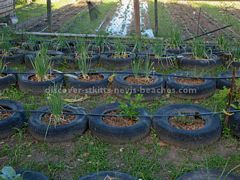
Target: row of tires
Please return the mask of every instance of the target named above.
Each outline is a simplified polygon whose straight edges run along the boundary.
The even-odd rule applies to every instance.
[[[180,67],[187,68],[191,67],[195,67],[204,68],[209,67],[213,68],[222,65],[226,63],[226,58],[219,54],[210,56],[209,59],[199,59],[197,60],[191,57],[192,55],[191,53],[173,54],[166,55],[158,58],[153,54],[140,53],[136,54],[130,52],[126,53],[125,57],[114,57],[114,52],[106,52],[102,54],[94,53],[89,53],[89,62],[93,66],[98,64],[102,64],[103,66],[108,67],[125,68],[130,66],[133,60],[138,59],[146,60],[150,60],[153,65],[155,69],[160,68],[165,68],[178,65]],[[34,52],[25,51],[18,54],[15,54],[11,56],[4,56],[3,61],[9,66],[15,66],[21,64],[25,64],[27,68],[32,68],[32,63],[35,59],[37,52],[33,51]],[[55,51],[49,50],[48,53],[50,57],[50,60],[55,67],[65,64],[69,65],[71,67],[76,67],[77,65],[75,55],[74,53],[65,55],[65,54],[59,51]],[[239,62],[234,62],[231,66],[239,67]]]
[[[174,95],[180,98],[199,99],[204,98],[211,96],[215,92],[216,88],[221,89],[224,87],[231,88],[231,72],[229,71],[219,75],[219,79],[215,79],[203,78],[200,84],[189,83],[189,84],[179,82],[177,79],[188,79],[185,77],[193,77],[193,74],[189,72],[179,72],[169,75],[165,77],[158,74],[152,74],[151,76],[154,80],[152,83],[144,85],[138,84],[133,84],[127,81],[126,82],[127,77],[132,76],[132,73],[127,72],[123,72],[116,75],[113,81],[112,87],[113,93],[121,97],[123,97],[129,91],[132,95],[139,94],[143,94],[143,96],[146,100],[155,98],[160,96],[165,93],[169,93]],[[24,92],[28,92],[34,94],[41,94],[46,92],[51,86],[58,85],[62,86],[65,82],[67,89],[72,93],[76,93],[75,91],[82,94],[100,94],[105,92],[109,86],[109,78],[111,75],[110,73],[98,72],[88,74],[90,75],[99,74],[102,78],[101,80],[91,81],[82,81],[77,77],[82,73],[78,72],[75,72],[71,74],[63,74],[54,72],[54,79],[47,81],[39,82],[35,82],[29,79],[35,74],[32,71],[27,73],[20,74],[16,76],[9,71],[7,71],[4,77],[0,78],[0,90],[6,89],[11,85],[18,85],[19,89]],[[240,75],[240,71],[238,71],[238,76]],[[192,78],[193,80],[198,78]],[[64,80],[64,76],[66,77]]]
[[[58,142],[67,141],[81,135],[89,128],[93,135],[104,141],[111,143],[120,144],[138,141],[146,137],[150,132],[152,127],[153,127],[161,140],[171,144],[187,148],[192,148],[201,147],[205,145],[211,144],[216,141],[221,137],[222,127],[219,116],[200,106],[191,104],[179,104],[169,105],[158,110],[154,116],[149,116],[148,112],[144,109],[139,109],[138,120],[133,125],[125,126],[114,126],[106,123],[103,118],[106,113],[119,110],[119,104],[115,103],[101,106],[94,109],[91,113],[87,114],[83,108],[67,105],[64,107],[64,111],[75,115],[73,120],[66,124],[62,125],[50,125],[42,120],[42,117],[49,112],[49,107],[43,107],[32,113],[30,117],[26,118],[24,109],[20,103],[9,100],[0,100],[0,105],[15,112],[8,118],[0,121],[0,137],[3,138],[8,136],[14,133],[14,129],[23,127],[24,123],[27,122],[29,127],[29,131],[35,139],[51,142]],[[199,129],[190,130],[178,128],[172,125],[169,119],[179,115],[179,113],[196,114],[200,114],[200,115],[204,122],[204,126]],[[240,117],[238,112],[230,118],[229,125],[232,129],[235,135],[240,136]]]
[[[227,173],[221,170],[217,169],[199,169],[201,170],[197,170],[190,172],[189,172],[177,178],[177,180],[204,180],[208,179],[215,180],[239,180],[240,176],[231,173]],[[99,172],[90,174],[86,176],[81,177],[77,180],[106,180],[110,179],[127,180],[141,180],[128,174],[117,171],[101,171]],[[21,170],[16,172],[21,175],[22,175],[23,180],[49,180],[49,177],[48,177],[43,174],[39,172],[32,171],[26,170]]]

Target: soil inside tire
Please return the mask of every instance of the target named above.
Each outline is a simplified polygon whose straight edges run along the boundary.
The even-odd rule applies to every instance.
[[[100,81],[104,79],[104,76],[100,74],[90,74],[89,76],[88,74],[88,79],[86,79],[82,76],[83,75],[79,76],[79,80],[85,82],[91,82]]]
[[[133,84],[148,85],[154,83],[154,78],[150,77],[147,78],[142,76],[137,77],[131,76],[127,76],[125,80],[129,83]]]
[[[175,78],[176,81],[181,84],[193,84],[197,85],[205,83],[204,82],[204,80],[203,79],[195,78]]]
[[[132,119],[127,117],[119,117],[120,111],[111,111],[104,114],[107,115],[111,115],[109,116],[103,116],[102,120],[107,124],[113,126],[123,127],[130,126],[134,125],[137,121],[136,119]]]
[[[43,81],[39,81],[39,80],[36,75],[33,75],[29,77],[29,80],[32,81],[37,82],[41,82]],[[52,74],[48,74],[50,75],[47,75],[47,79],[43,80],[45,81],[49,81],[52,80],[56,78],[56,76]]]
[[[187,116],[185,117],[170,117],[169,120],[170,124],[174,127],[178,129],[191,130],[197,130],[203,128],[205,126],[205,122],[201,117]]]
[[[44,124],[52,126],[62,126],[68,124],[76,118],[76,116],[74,115],[66,114],[62,114],[60,118],[60,121],[56,121],[53,115],[48,113],[45,113],[42,117],[41,119]],[[65,113],[69,113],[70,112],[64,111]]]
[[[0,120],[6,119],[10,117],[10,115],[11,117],[13,113],[11,112],[0,112]],[[0,106],[0,110],[2,111],[7,110],[12,110],[9,108],[4,106]]]

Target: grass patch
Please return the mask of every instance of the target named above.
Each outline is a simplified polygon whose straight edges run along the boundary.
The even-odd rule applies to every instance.
[[[158,3],[158,18],[159,22],[158,27],[159,27],[159,31],[157,36],[160,37],[168,38],[172,35],[170,33],[176,26],[172,20],[171,16],[167,10],[167,9],[164,4],[165,3],[159,2]],[[154,6],[154,0],[151,0],[147,3],[149,3],[149,13],[152,29],[155,29],[155,23]]]
[[[60,31],[60,32],[77,33],[82,33],[87,34],[96,33],[96,29],[100,26],[101,23],[111,10],[112,13],[116,9],[118,1],[114,0],[103,0],[103,2],[102,3],[98,5],[99,15],[98,19],[91,21],[90,20],[89,14],[87,10],[81,12],[70,20],[70,21],[66,23]]]

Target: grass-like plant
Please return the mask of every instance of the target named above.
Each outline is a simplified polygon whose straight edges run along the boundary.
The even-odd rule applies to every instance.
[[[115,42],[115,50],[114,57],[118,58],[119,56],[119,58],[123,57],[123,58],[127,57],[126,50],[126,45],[123,43],[122,43],[120,39],[117,39]]]
[[[205,43],[202,39],[198,38],[200,39],[195,39],[191,42],[192,52],[195,58],[208,58],[208,52],[207,52]]]
[[[4,64],[3,59],[2,57],[0,60],[0,77],[2,77],[2,73],[3,73],[6,67],[6,64]]]
[[[164,57],[162,56],[166,54],[166,48],[163,41],[160,40],[156,42],[153,44],[153,52],[156,58],[159,58]]]
[[[221,50],[225,51],[229,51],[230,49],[230,44],[229,40],[228,40],[223,36],[219,36],[217,40],[217,43],[220,49]]]
[[[151,73],[152,73],[154,69],[153,66],[154,65],[148,58],[148,60],[144,62],[144,74],[146,78],[149,78]]]
[[[127,103],[125,102],[120,102],[120,106],[119,106],[121,114],[130,118],[134,120],[137,120],[137,115],[138,117],[139,113],[138,109],[143,108],[145,107],[144,103],[142,103],[143,97],[143,95],[141,94],[136,94],[134,98],[132,98],[131,93],[127,93],[125,96],[126,101],[127,99]]]
[[[89,77],[90,68],[90,64],[88,52],[86,44],[83,42],[81,42],[78,46],[76,54],[76,58],[79,71],[80,69],[81,74],[84,79],[88,79]]]
[[[44,81],[49,79],[49,73],[51,69],[51,64],[49,58],[47,54],[48,50],[43,45],[41,49],[39,52],[38,52],[36,57],[34,61],[32,62],[31,60],[32,65],[36,75],[37,80],[40,81]]]
[[[56,50],[63,49],[65,48],[70,49],[70,47],[69,43],[67,43],[65,38],[61,36],[59,36],[56,41],[54,45],[54,49]]]
[[[231,47],[231,52],[233,60],[234,61],[238,61],[239,63],[240,59],[240,42],[235,42],[232,48]]]
[[[177,30],[176,31],[174,27],[174,30],[173,30],[170,32],[169,45],[171,48],[178,48],[182,45],[183,41],[182,39],[181,32]]]
[[[143,61],[140,59],[134,59],[136,60],[132,61],[132,64],[131,68],[132,66],[132,71],[135,78],[138,78],[141,72],[141,68]]]
[[[104,51],[104,47],[106,44],[106,38],[104,34],[98,34],[94,40],[96,47],[97,47],[99,52],[102,53]]]
[[[1,38],[0,45],[0,49],[2,49],[1,55],[2,54],[3,56],[7,56],[10,52],[10,50],[12,46],[10,42],[9,29],[4,27],[4,28],[1,29]]]
[[[57,86],[52,86],[54,87],[50,88],[50,91],[47,96],[48,104],[48,105],[50,109],[51,116],[50,121],[53,121],[55,125],[59,124],[63,119],[62,118],[64,106],[64,100],[62,96],[61,89],[61,88]]]

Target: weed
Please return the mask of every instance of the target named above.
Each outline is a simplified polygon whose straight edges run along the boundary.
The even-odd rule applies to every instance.
[[[129,92],[125,95],[125,99],[129,102],[128,103],[122,102],[120,102],[120,107],[119,105],[121,113],[121,114],[126,116],[132,119],[137,119],[137,117],[139,113],[139,109],[144,107],[144,106],[143,102],[142,104],[143,96],[144,95],[140,94],[135,95],[134,100]]]

